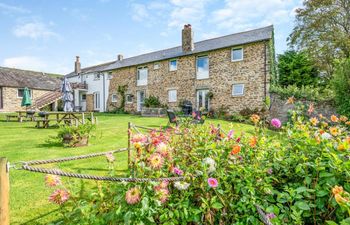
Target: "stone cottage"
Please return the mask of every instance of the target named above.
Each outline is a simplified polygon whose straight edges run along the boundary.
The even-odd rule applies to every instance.
[[[187,24],[182,31],[182,45],[175,47],[124,59],[120,54],[116,61],[86,69],[96,74],[107,73],[110,80],[109,85],[108,97],[105,101],[109,112],[121,106],[122,98],[117,90],[119,86],[125,86],[125,110],[131,112],[138,112],[142,109],[145,99],[150,96],[157,96],[161,103],[173,109],[178,109],[182,101],[190,101],[195,109],[216,110],[223,108],[230,112],[237,112],[246,108],[263,108],[265,98],[268,97],[271,69],[274,64],[273,35],[273,26],[266,27],[197,42],[194,42],[194,37],[191,25]]]
[[[61,93],[58,91],[60,87],[61,81],[57,75],[47,74],[41,72],[37,72],[25,70],[16,69],[12,68],[0,67],[0,112],[12,112],[20,110],[24,110],[26,108],[21,107],[21,103],[23,94],[23,91],[25,87],[29,88],[29,92],[32,99],[33,109],[39,109],[47,105],[53,104],[57,102],[57,100],[61,98]]]

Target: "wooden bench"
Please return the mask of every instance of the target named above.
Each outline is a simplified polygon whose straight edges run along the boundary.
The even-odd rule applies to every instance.
[[[36,121],[37,124],[36,125],[37,128],[48,128],[50,123],[51,122],[56,121],[56,122],[60,121],[59,122],[63,121],[64,123],[65,124],[71,126],[74,124],[76,127],[78,124],[78,120],[73,118],[61,119],[48,119],[48,120],[44,118],[37,118]]]
[[[6,115],[6,120],[7,122],[11,121],[12,118],[15,118],[15,121],[19,121],[19,119],[17,115]]]

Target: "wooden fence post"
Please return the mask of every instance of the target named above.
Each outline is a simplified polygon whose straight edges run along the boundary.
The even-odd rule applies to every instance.
[[[128,122],[128,168],[130,168],[130,160],[131,156],[130,151],[130,140],[131,142],[130,137],[131,139],[130,135],[131,129],[130,131],[131,127],[130,122]]]
[[[8,163],[6,158],[0,158],[0,224],[3,225],[8,225],[10,224],[9,205],[9,172]]]

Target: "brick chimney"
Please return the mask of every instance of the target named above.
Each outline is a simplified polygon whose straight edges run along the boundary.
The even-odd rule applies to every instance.
[[[79,60],[80,57],[78,56],[76,56],[75,67],[75,74],[80,74],[81,72],[81,64]]]
[[[117,61],[122,61],[123,59],[123,55],[122,54],[118,54],[117,59]]]
[[[193,33],[191,26],[191,24],[186,24],[182,30],[182,48],[183,52],[190,52],[194,50]]]

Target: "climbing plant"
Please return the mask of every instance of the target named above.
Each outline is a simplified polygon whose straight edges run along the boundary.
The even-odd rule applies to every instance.
[[[117,111],[121,111],[124,112],[125,110],[125,100],[126,96],[125,94],[128,86],[126,85],[119,85],[117,89],[118,94],[121,96],[121,100],[120,105],[117,109]]]

